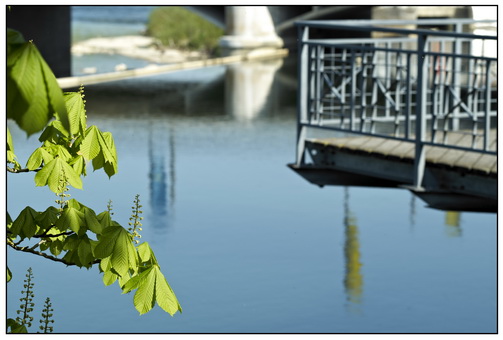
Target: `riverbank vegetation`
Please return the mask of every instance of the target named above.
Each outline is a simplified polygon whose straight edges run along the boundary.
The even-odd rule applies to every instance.
[[[213,56],[219,54],[218,43],[219,38],[223,35],[224,31],[212,23],[192,12],[181,7],[175,6],[164,6],[155,9],[151,12],[147,26],[147,30],[146,34],[159,40],[163,47],[185,50],[193,50],[202,52]]]

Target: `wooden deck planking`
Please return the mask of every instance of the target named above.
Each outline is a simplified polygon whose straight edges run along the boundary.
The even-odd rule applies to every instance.
[[[335,138],[317,139],[314,141],[327,145],[333,145],[338,147],[343,148],[354,150],[359,150],[361,145],[365,143],[373,137],[360,137],[358,138]]]
[[[479,169],[487,169],[487,173],[493,172],[497,173],[497,157],[495,157],[491,155],[487,155],[483,154],[485,155],[481,155],[479,159],[474,163],[473,167]],[[494,167],[494,171],[492,170]]]
[[[361,137],[352,137],[321,139],[313,140],[316,142],[326,145],[330,145],[338,148],[377,154],[385,156],[389,156],[414,160],[415,145],[413,142],[409,142],[379,137],[359,136]],[[432,146],[426,146],[426,161],[429,163],[446,165],[452,167],[457,167],[464,168],[468,170],[477,170],[489,173],[497,173],[497,157],[493,155],[482,154],[478,152],[459,150],[455,150],[442,147]],[[449,143],[459,146],[468,147],[472,145],[472,135],[457,133],[449,136]],[[497,142],[495,137],[491,141],[491,148],[495,148]]]

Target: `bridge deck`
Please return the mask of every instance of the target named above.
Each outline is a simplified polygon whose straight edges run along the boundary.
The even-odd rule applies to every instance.
[[[311,143],[317,143],[332,147],[370,154],[375,154],[387,157],[394,157],[402,159],[409,159],[413,162],[415,148],[414,143],[371,136],[361,136],[359,137],[331,138],[319,139],[311,139]],[[426,146],[426,162],[432,164],[444,165],[450,167],[455,167],[464,169],[478,171],[488,174],[497,174],[497,157],[493,155],[482,154],[478,152],[474,152],[444,148],[440,147]],[[471,146],[472,140],[471,134],[456,133],[451,133],[448,137],[451,145],[467,147]],[[491,149],[495,150],[497,142],[496,130],[492,130],[491,136],[489,144]]]

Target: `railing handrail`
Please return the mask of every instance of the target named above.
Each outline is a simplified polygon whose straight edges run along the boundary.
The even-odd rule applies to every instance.
[[[357,21],[344,23],[344,21],[334,20],[332,21],[302,21],[296,22],[296,26],[300,27],[304,26],[306,27],[330,29],[343,29],[355,31],[373,31],[408,35],[413,34],[431,36],[443,36],[459,38],[480,39],[497,40],[497,35],[483,35],[470,33],[425,29],[396,28],[363,24],[358,24]],[[415,21],[403,21],[403,25],[410,24],[425,24],[428,22],[423,22],[419,19]],[[471,23],[496,22],[495,20],[474,21]],[[463,22],[459,21],[452,24],[463,24]],[[399,25],[397,22],[395,25]]]
[[[498,20],[490,19],[481,19],[459,18],[444,18],[442,19],[417,19],[413,20],[403,19],[384,19],[380,20],[370,19],[359,19],[337,20],[300,20],[295,22],[295,25],[314,26],[314,25],[325,24],[340,23],[348,25],[356,25],[367,24],[380,25],[384,24],[389,25],[400,25],[418,23],[429,25],[462,24],[487,23],[494,23]]]

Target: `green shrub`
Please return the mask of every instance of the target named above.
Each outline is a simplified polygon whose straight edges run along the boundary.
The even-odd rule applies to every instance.
[[[217,51],[219,38],[223,35],[223,30],[210,22],[184,8],[175,6],[158,7],[152,11],[150,15],[147,27],[147,35],[157,38],[166,47],[187,50],[195,50],[213,54]]]

